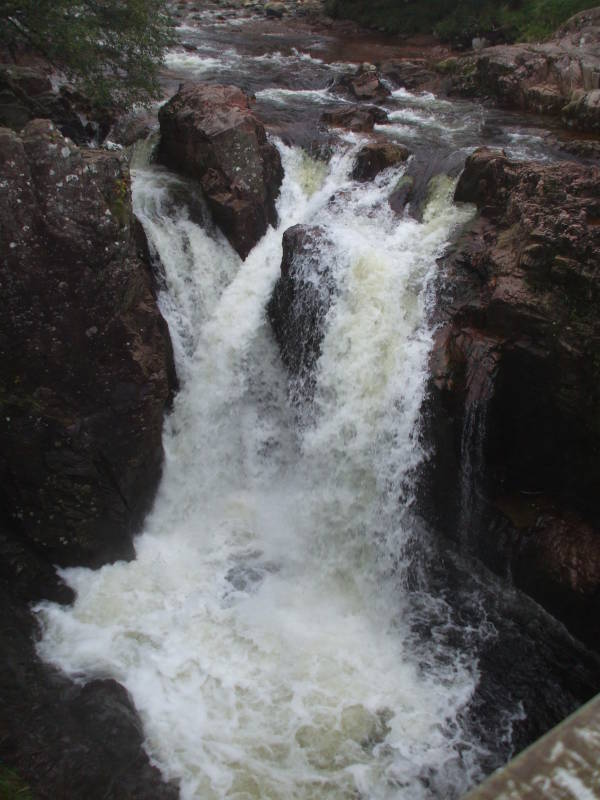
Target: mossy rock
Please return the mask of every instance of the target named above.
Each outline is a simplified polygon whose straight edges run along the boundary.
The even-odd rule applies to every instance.
[[[33,796],[30,789],[27,785],[14,770],[8,768],[0,764],[0,800],[33,800]]]

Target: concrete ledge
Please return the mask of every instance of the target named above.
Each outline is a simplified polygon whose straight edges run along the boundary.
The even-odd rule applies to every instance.
[[[600,796],[600,695],[598,695],[495,773],[480,786],[468,793],[463,800],[598,800]]]

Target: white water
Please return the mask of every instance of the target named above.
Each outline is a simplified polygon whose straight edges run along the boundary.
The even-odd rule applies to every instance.
[[[158,168],[138,169],[134,179],[134,205],[165,267],[167,288],[160,301],[171,328],[182,387],[165,428],[166,471],[154,509],[136,543],[137,560],[92,571],[73,568],[62,573],[78,595],[72,609],[44,603],[38,610],[45,630],[39,653],[76,678],[112,676],[128,688],[143,720],[148,751],[167,777],[179,779],[183,799],[291,798],[451,798],[463,792],[477,776],[476,753],[455,720],[474,689],[477,668],[454,655],[424,673],[409,648],[409,609],[393,571],[399,569],[410,534],[401,524],[400,504],[410,506],[411,471],[422,458],[416,432],[431,334],[425,323],[428,283],[436,260],[451,232],[470,212],[453,207],[449,188],[434,195],[421,223],[395,218],[384,201],[402,172],[389,171],[367,186],[349,180],[353,151],[338,152],[326,172],[297,151],[280,145],[286,175],[279,203],[280,227],[269,231],[243,264],[221,236],[197,226],[183,208],[174,212],[168,197],[179,180]],[[331,265],[339,295],[330,315],[318,371],[314,421],[297,430],[297,410],[288,406],[285,374],[264,315],[279,270],[282,232],[297,221],[323,225],[336,246]]]

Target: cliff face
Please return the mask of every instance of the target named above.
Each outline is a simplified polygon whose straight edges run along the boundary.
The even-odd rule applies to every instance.
[[[162,466],[161,423],[175,383],[169,334],[155,301],[149,265],[144,259],[145,239],[131,212],[128,168],[120,157],[103,151],[79,150],[48,121],[30,122],[20,137],[4,128],[0,132],[0,179],[4,187],[0,201],[0,236],[6,244],[2,272],[2,288],[5,310],[0,323],[1,380],[0,461],[0,508],[6,524],[52,563],[93,565],[132,555],[131,536],[151,504]]]
[[[600,323],[596,312],[600,288],[597,254],[600,250],[600,171],[571,164],[546,165],[510,162],[501,151],[480,149],[469,158],[456,190],[455,200],[475,203],[481,213],[442,263],[439,291],[439,327],[432,356],[432,378],[428,414],[429,435],[435,442],[435,453],[424,484],[423,506],[432,524],[501,572],[510,572],[518,585],[538,599],[581,636],[597,643],[600,587],[600,458]]]
[[[55,574],[54,565],[97,565],[133,555],[132,537],[153,499],[162,468],[162,422],[176,382],[168,329],[157,307],[144,233],[131,212],[128,164],[112,152],[79,149],[47,120],[29,122],[20,135],[0,127],[0,235],[3,245],[0,279],[4,308],[0,323],[0,595],[3,610],[0,639],[4,662],[0,683],[0,761],[15,766],[39,797],[176,798],[176,787],[166,786],[144,752],[141,726],[125,690],[112,681],[95,681],[81,688],[41,662],[35,656],[36,622],[27,604],[46,598],[67,603],[72,595]]]

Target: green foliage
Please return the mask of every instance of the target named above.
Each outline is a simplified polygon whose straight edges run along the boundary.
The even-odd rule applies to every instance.
[[[0,0],[0,42],[12,49],[23,45],[33,48],[62,70],[97,104],[127,107],[136,102],[146,102],[159,96],[158,71],[165,49],[172,40],[172,24],[166,9],[166,0]]]
[[[467,48],[474,36],[488,37],[493,41],[540,40],[548,36],[573,14],[597,5],[599,0],[505,0],[499,3],[494,0],[326,0],[327,9],[331,16],[350,18],[364,25],[381,28],[392,33],[414,34],[419,33],[435,34],[442,40]]]
[[[0,764],[0,800],[32,800],[31,792],[24,782],[20,779],[16,772],[5,767]]]

